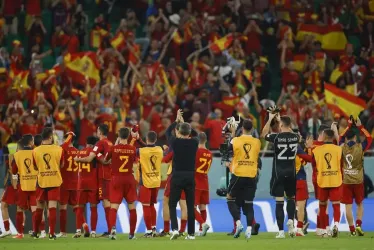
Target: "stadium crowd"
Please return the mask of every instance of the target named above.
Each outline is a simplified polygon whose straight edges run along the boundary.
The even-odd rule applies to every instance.
[[[35,1],[4,0],[2,4],[0,68],[1,92],[0,103],[2,110],[0,127],[3,146],[12,141],[16,141],[22,134],[38,134],[46,123],[51,123],[63,134],[69,131],[76,131],[78,135],[77,145],[84,146],[87,135],[95,134],[97,124],[104,122],[110,126],[110,139],[114,141],[117,123],[128,125],[139,124],[143,136],[150,130],[157,131],[161,145],[165,139],[165,133],[179,108],[183,109],[185,119],[198,131],[208,131],[210,149],[218,149],[221,142],[221,130],[226,118],[233,114],[252,119],[256,127],[262,127],[266,114],[266,109],[275,103],[282,108],[282,113],[293,117],[293,128],[299,128],[302,134],[312,134],[316,139],[319,126],[327,121],[337,121],[342,132],[348,125],[344,109],[331,108],[336,100],[328,101],[324,94],[325,84],[330,83],[345,93],[350,93],[345,109],[350,109],[350,100],[362,99],[366,109],[361,114],[361,120],[370,133],[374,133],[374,61],[372,55],[373,42],[372,2],[335,0],[328,1],[284,0],[273,0],[267,5],[261,1],[246,0],[136,1],[95,1],[96,7],[88,1],[71,0]],[[344,38],[332,42],[326,41],[329,35]]]

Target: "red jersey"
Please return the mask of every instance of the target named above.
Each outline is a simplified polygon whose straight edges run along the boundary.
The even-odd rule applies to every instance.
[[[106,160],[112,159],[111,163],[112,177],[121,177],[121,179],[126,179],[126,181],[130,181],[135,180],[133,174],[133,165],[136,159],[136,149],[134,146],[127,144],[126,145],[122,144],[118,144],[118,145],[113,146],[109,152],[106,157]]]
[[[98,178],[97,165],[95,160],[90,163],[79,163],[78,184],[78,190],[97,190],[98,188]],[[93,150],[92,148],[85,148],[81,150],[80,149],[78,156],[79,158],[83,158],[90,155],[89,154],[94,151]]]
[[[210,169],[212,161],[212,154],[208,149],[200,148],[197,150],[195,164],[196,169],[195,178],[195,189],[202,190],[209,190],[208,175],[208,173]]]
[[[77,190],[78,180],[79,163],[75,162],[74,159],[79,153],[79,150],[74,147],[69,146],[70,142],[69,142],[62,144],[64,159],[64,166],[61,170],[61,174],[62,176],[63,182],[61,186],[63,189],[70,190]]]
[[[112,142],[110,141],[106,138],[104,138],[96,143],[95,147],[93,148],[93,152],[96,156],[99,159],[106,156],[110,151],[112,146],[113,146]],[[98,178],[101,179],[110,180],[111,178],[111,172],[110,165],[104,165],[100,163],[98,163]]]
[[[97,130],[95,125],[94,123],[89,121],[89,120],[85,118],[81,120],[80,125],[80,136],[78,142],[79,145],[81,146],[85,146],[86,144],[86,138],[96,133]]]
[[[224,138],[222,138],[222,130],[226,122],[222,120],[215,120],[207,119],[204,125],[205,129],[209,130],[210,136],[209,140],[209,144],[211,149],[219,149],[221,144],[224,142]]]

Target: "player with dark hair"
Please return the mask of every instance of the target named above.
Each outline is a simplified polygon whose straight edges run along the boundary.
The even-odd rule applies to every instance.
[[[61,171],[63,182],[61,186],[61,190],[59,206],[60,220],[60,233],[55,237],[60,238],[67,238],[67,232],[66,228],[67,224],[67,206],[69,205],[73,207],[75,213],[77,204],[77,190],[78,182],[79,164],[73,160],[79,154],[79,150],[73,146],[72,142],[75,135],[73,132],[68,132],[65,136],[65,141],[61,146],[64,152],[64,166]]]
[[[364,236],[364,233],[362,229],[363,207],[362,201],[364,200],[364,161],[363,157],[365,151],[369,149],[373,140],[370,134],[363,126],[359,118],[358,118],[355,124],[351,116],[348,122],[349,127],[342,133],[341,138],[339,143],[342,147],[343,153],[343,175],[342,194],[341,203],[345,204],[346,210],[346,215],[350,230],[352,236],[356,236],[356,231],[359,236]],[[356,140],[356,135],[354,129],[352,128],[354,124],[365,136],[365,140],[359,144]],[[353,198],[357,205],[357,209],[356,228],[355,228],[352,208]]]
[[[199,144],[196,156],[195,165],[196,163],[195,182],[195,219],[200,223],[199,234],[201,236],[205,236],[210,227],[206,222],[207,217],[206,206],[209,202],[209,188],[208,175],[212,162],[212,152],[206,148],[207,136],[204,132],[200,132],[198,136],[199,140]],[[197,212],[197,206],[200,209]]]
[[[259,153],[261,149],[261,143],[259,139],[252,137],[252,133],[253,125],[251,121],[246,119],[247,120],[243,120],[242,126],[243,134],[239,137],[235,137],[236,126],[232,126],[229,128],[234,138],[230,142],[232,146],[233,156],[231,169],[232,175],[228,189],[227,200],[228,208],[232,216],[236,223],[236,229],[234,234],[234,238],[239,238],[241,233],[244,230],[240,220],[240,207],[236,201],[236,197],[240,197],[244,201],[243,210],[247,219],[247,228],[245,234],[246,240],[250,239],[252,230],[252,224],[254,217],[253,201],[257,187],[257,180],[259,157]]]
[[[293,132],[291,128],[291,121],[290,117],[284,116],[280,117],[279,113],[275,113],[269,112],[269,119],[263,129],[261,136],[270,142],[274,143],[274,156],[272,172],[272,176],[270,184],[270,193],[276,200],[276,217],[279,231],[275,238],[285,238],[284,229],[284,194],[286,194],[287,200],[287,208],[288,220],[287,224],[288,228],[288,232],[291,237],[295,236],[294,226],[295,210],[296,179],[295,160],[298,149],[298,146],[300,139],[299,135]],[[275,119],[279,121],[280,133],[276,133],[270,134],[270,124]]]
[[[144,220],[146,225],[146,232],[144,236],[147,238],[154,237],[156,233],[156,223],[157,215],[156,210],[154,206],[157,202],[158,191],[160,187],[161,183],[161,164],[163,156],[163,149],[160,147],[155,145],[157,141],[157,134],[153,131],[149,131],[146,137],[146,142],[147,146],[137,150],[137,154],[139,157],[140,164],[139,168],[140,172],[139,189],[138,200],[142,203],[144,216]]]
[[[72,237],[77,238],[81,237],[81,228],[83,225],[84,231],[84,237],[89,237],[90,235],[87,225],[84,218],[84,208],[87,203],[90,203],[90,215],[91,233],[91,237],[96,238],[96,228],[98,220],[97,204],[99,203],[98,190],[98,179],[96,159],[88,163],[77,163],[79,166],[78,179],[77,198],[76,219],[76,225],[77,233]],[[89,156],[99,139],[94,136],[88,136],[86,139],[86,147],[79,151],[78,157],[85,157]]]
[[[88,163],[92,162],[95,158],[99,160],[98,167],[98,175],[99,181],[98,185],[99,185],[98,191],[99,195],[99,199],[103,201],[103,205],[105,212],[105,216],[107,224],[107,230],[109,231],[103,233],[101,237],[108,237],[111,230],[109,223],[109,217],[110,207],[109,194],[111,175],[111,170],[110,165],[104,164],[103,160],[105,156],[110,150],[113,145],[111,141],[107,138],[109,130],[108,125],[104,124],[100,124],[97,130],[97,134],[100,139],[94,147],[92,152],[90,152],[89,156],[82,158],[75,158],[74,160],[78,162]],[[96,236],[96,233],[91,233],[92,237]]]
[[[38,135],[35,135],[34,140],[34,146],[37,147],[41,145],[42,141],[42,136],[40,134],[36,134]]]
[[[38,175],[36,195],[37,201],[37,207],[36,211],[33,237],[38,239],[38,234],[39,226],[41,222],[45,204],[48,204],[49,214],[49,240],[55,240],[56,238],[55,232],[56,220],[56,211],[57,203],[60,199],[60,187],[62,183],[62,178],[60,168],[62,166],[64,157],[63,150],[60,146],[54,145],[54,140],[53,138],[54,134],[52,128],[44,128],[42,134],[42,145],[33,149],[33,155],[34,165],[38,170]]]
[[[313,150],[313,158],[312,163],[315,167],[317,171],[317,178],[319,202],[319,211],[321,218],[321,227],[324,231],[322,236],[327,238],[328,234],[326,228],[330,222],[326,220],[326,213],[327,201],[330,200],[332,204],[334,213],[334,225],[332,234],[333,238],[338,236],[338,227],[340,219],[340,187],[342,183],[342,173],[341,169],[342,159],[342,148],[334,144],[335,136],[335,131],[331,129],[327,129],[323,131],[324,144],[314,149]]]
[[[21,239],[23,238],[24,228],[23,224],[24,222],[24,211],[30,209],[34,216],[36,209],[36,196],[35,192],[36,190],[37,176],[38,172],[35,168],[33,164],[33,152],[34,142],[32,134],[28,134],[24,135],[20,141],[21,148],[14,154],[14,158],[12,162],[12,172],[13,176],[18,176],[19,181],[17,195],[17,202],[16,227],[18,234],[13,238]],[[33,223],[34,225],[34,218]]]
[[[105,161],[111,160],[112,178],[110,188],[110,197],[111,208],[109,218],[111,233],[109,237],[114,240],[116,239],[116,225],[117,211],[124,198],[127,202],[130,216],[130,230],[129,239],[135,239],[135,232],[137,221],[137,216],[135,204],[137,197],[137,184],[133,174],[133,166],[136,160],[136,148],[132,145],[128,144],[128,139],[131,131],[127,128],[121,128],[119,131],[119,136],[115,145],[111,149],[105,157]]]

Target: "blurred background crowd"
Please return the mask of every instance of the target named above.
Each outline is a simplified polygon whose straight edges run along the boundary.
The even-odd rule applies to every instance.
[[[345,130],[350,113],[360,117],[367,130],[374,135],[374,1],[355,0],[137,0],[2,0],[0,26],[0,71],[1,145],[5,146],[25,133],[38,134],[45,124],[53,124],[60,137],[72,129],[77,135],[76,145],[83,146],[88,135],[94,134],[99,123],[108,123],[110,131],[110,139],[114,141],[117,128],[139,124],[141,135],[152,129],[158,133],[160,145],[166,142],[165,131],[174,120],[178,109],[183,109],[185,121],[189,121],[195,130],[208,132],[210,149],[218,149],[222,142],[221,131],[227,117],[233,116],[252,119],[257,130],[261,129],[266,118],[268,107],[277,103],[283,113],[292,116],[293,127],[305,135],[310,134],[316,139],[319,126],[323,123],[338,122],[340,130]]]

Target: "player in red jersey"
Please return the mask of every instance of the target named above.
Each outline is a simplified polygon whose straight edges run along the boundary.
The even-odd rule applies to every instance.
[[[108,132],[107,137],[110,141],[114,141],[116,140],[117,124],[118,120],[116,116],[117,115],[106,113],[101,113],[96,119],[97,124],[104,124],[108,126]]]
[[[76,209],[76,225],[77,233],[72,237],[77,238],[81,238],[81,228],[83,225],[84,233],[84,237],[90,237],[89,229],[84,217],[84,208],[87,203],[90,203],[91,217],[91,237],[96,238],[96,228],[98,219],[97,204],[99,203],[98,192],[98,178],[97,171],[96,162],[95,160],[90,163],[79,163],[78,181],[77,202],[78,205]],[[86,148],[79,151],[78,157],[85,157],[89,156],[98,140],[98,138],[94,136],[90,136],[86,138]]]
[[[115,240],[116,238],[116,225],[117,211],[124,198],[127,202],[130,216],[130,230],[129,239],[135,239],[135,232],[137,221],[137,216],[135,204],[137,197],[137,183],[133,174],[133,166],[136,159],[136,148],[128,143],[130,132],[129,128],[121,128],[119,131],[119,137],[115,146],[113,146],[105,158],[105,162],[111,160],[112,175],[110,189],[110,199],[111,207],[109,217],[109,222],[111,230],[110,239]]]
[[[103,162],[105,156],[110,150],[113,144],[107,137],[109,132],[109,128],[107,124],[102,124],[98,126],[97,134],[100,140],[99,140],[93,149],[93,150],[87,157],[81,158],[75,158],[74,160],[78,162],[89,163],[93,161],[95,158],[101,163],[98,163],[98,175],[99,185],[98,189],[99,199],[103,201],[103,206],[105,211],[105,215],[107,226],[108,231],[103,233],[102,237],[108,237],[110,229],[109,226],[109,214],[110,208],[109,193],[109,189],[111,177],[111,172],[110,165]]]
[[[212,154],[206,147],[207,138],[206,134],[203,132],[198,135],[199,143],[198,150],[196,154],[195,167],[196,165],[195,180],[195,219],[199,222],[200,226],[199,233],[201,236],[205,236],[210,227],[206,222],[207,217],[206,206],[209,202],[209,192],[208,173],[210,169],[212,161]],[[197,205],[199,208],[200,213],[197,210]]]
[[[79,154],[79,150],[73,146],[72,141],[75,136],[74,132],[68,132],[65,136],[65,141],[61,146],[64,152],[64,167],[60,169],[63,181],[60,191],[60,203],[59,207],[60,217],[60,233],[55,237],[60,238],[66,238],[67,236],[66,223],[67,225],[67,204],[73,207],[75,212],[75,207],[77,204],[77,193],[78,175],[79,165],[73,159]]]

